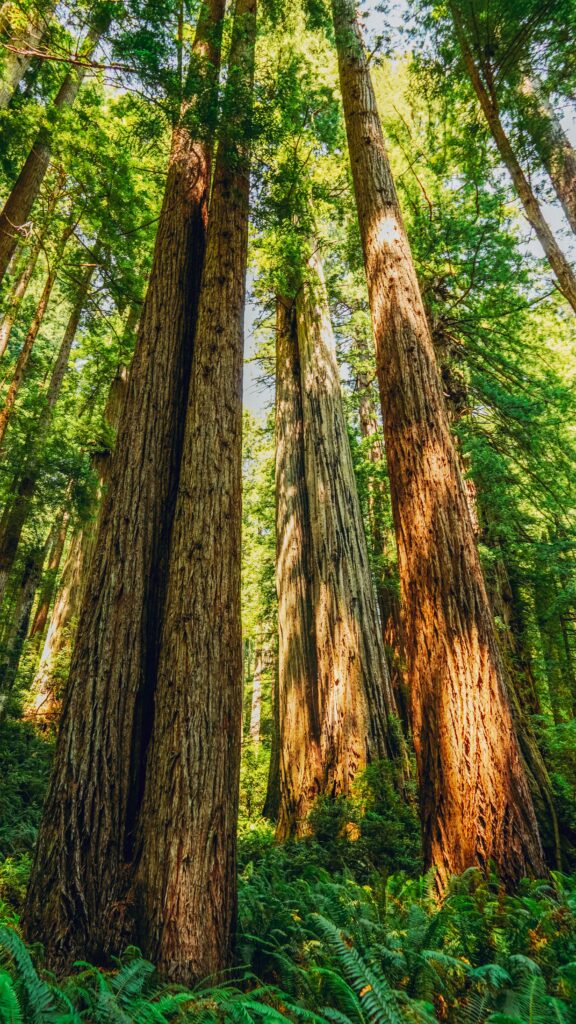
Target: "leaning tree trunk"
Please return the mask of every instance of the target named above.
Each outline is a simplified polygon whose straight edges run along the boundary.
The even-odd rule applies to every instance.
[[[39,232],[36,239],[32,244],[22,271],[12,288],[0,326],[0,358],[4,355],[9,342],[12,329],[17,319],[20,307],[37,264],[38,258],[44,246],[46,233],[59,198],[56,188],[46,210],[46,227]],[[60,249],[54,262],[57,264],[62,255]]]
[[[38,14],[33,16],[23,25],[12,27],[8,14],[7,38],[4,42],[4,59],[2,69],[0,73],[0,109],[6,108],[27,71],[32,59],[33,55],[25,51],[36,49],[42,41],[47,28],[47,17]]]
[[[139,324],[138,338],[87,585],[83,598],[52,775],[24,917],[24,927],[44,943],[51,963],[69,963],[79,956],[97,958],[125,947],[124,902],[144,781],[145,757],[149,738],[169,545],[176,498],[199,289],[204,256],[210,171],[210,147],[193,139],[184,122],[175,127],[149,285]],[[192,86],[204,69],[209,90],[216,88],[224,0],[211,0],[203,7],[194,48]]]
[[[94,271],[94,266],[90,266],[84,274],[62,339],[43,402],[42,410],[34,426],[34,434],[30,440],[30,450],[22,471],[13,488],[14,498],[6,507],[0,521],[0,603],[3,598],[9,574],[15,560],[22,532],[41,473],[41,465],[40,440],[45,437],[50,425],[53,410],[58,400],[68,364],[72,347]]]
[[[571,228],[576,234],[576,152],[564,130],[557,113],[543,91],[540,82],[525,77],[521,87],[521,93],[530,101],[532,117],[523,123],[547,172]]]
[[[169,575],[155,697],[154,720],[140,832],[142,855],[136,890],[141,913],[139,941],[144,953],[171,979],[188,985],[207,975],[216,976],[229,966],[236,916],[236,838],[242,710],[242,637],[240,615],[240,591],[243,328],[248,235],[249,195],[248,143],[241,134],[251,107],[256,25],[256,0],[237,0],[223,112],[223,132],[216,162],[207,247],[200,300],[178,496],[170,556]]]
[[[557,243],[552,231],[543,215],[540,205],[518,160],[503,126],[494,89],[485,85],[467,40],[464,24],[456,3],[451,0],[449,5],[464,63],[498,151],[508,171],[521,202],[526,217],[534,230],[557,280],[559,289],[576,312],[576,276],[569,262]]]
[[[414,739],[418,766],[425,857],[437,870],[437,885],[443,890],[450,876],[476,864],[485,870],[493,860],[505,884],[512,886],[527,873],[544,874],[545,868],[535,815],[515,733],[464,485],[449,428],[434,351],[391,172],[353,0],[332,0],[344,111],[373,322],[392,501],[398,549]]]
[[[3,280],[14,252],[26,231],[33,204],[38,196],[51,159],[51,148],[52,128],[45,126],[40,129],[24,164],[0,215],[0,285]],[[75,68],[69,71],[62,83],[53,103],[53,112],[73,106],[86,72],[86,68]],[[84,58],[89,58],[96,47],[106,26],[94,24],[88,32],[83,52]]]

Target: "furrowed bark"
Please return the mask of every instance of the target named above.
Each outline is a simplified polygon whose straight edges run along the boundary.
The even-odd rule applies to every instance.
[[[144,785],[145,757],[152,724],[152,709],[169,545],[176,498],[198,297],[204,257],[210,173],[210,146],[196,141],[181,121],[174,130],[165,191],[148,290],[140,320],[137,343],[86,590],[84,594],[59,733],[54,770],[41,829],[24,919],[28,933],[41,937],[52,964],[68,964],[78,956],[103,959],[132,941],[125,895],[131,877],[135,832]],[[212,0],[203,7],[194,47],[209,90],[216,91],[223,0]]]
[[[544,217],[537,199],[516,156],[502,124],[494,91],[485,86],[467,39],[465,29],[458,7],[453,1],[449,5],[463,59],[466,69],[498,151],[509,173],[517,193],[521,201],[525,216],[534,230],[557,280],[559,289],[576,313],[576,276],[568,260],[558,245],[552,231]]]
[[[278,605],[278,698],[275,709],[275,719],[278,732],[280,800],[278,810],[277,835],[281,838],[304,829],[308,812],[319,790],[323,772],[320,745],[320,717],[317,702],[317,665],[314,609],[312,602],[312,556],[310,522],[304,451],[304,431],[295,301],[279,296],[276,301],[276,544],[276,578]]]
[[[0,215],[0,285],[3,280],[13,255],[19,243],[26,234],[33,205],[38,196],[51,159],[51,148],[52,128],[46,126],[41,128]],[[54,100],[53,110],[58,112],[73,105],[86,73],[86,68],[73,68],[66,75]],[[94,24],[89,30],[83,50],[83,55],[88,58],[97,46],[103,32],[107,26]]]
[[[533,807],[517,741],[474,536],[466,492],[450,432],[435,355],[390,168],[353,0],[332,0],[342,96],[373,323],[392,502],[397,539],[414,738],[419,776],[425,859],[436,867],[438,889],[444,889],[450,876],[474,865],[486,869],[493,860],[505,885],[512,887],[526,874],[545,874],[544,861]]]
[[[154,727],[149,756],[140,836],[142,855],[136,890],[140,913],[139,944],[166,977],[188,985],[207,975],[218,977],[230,962],[236,916],[236,837],[242,709],[242,641],[240,615],[240,586],[243,329],[249,205],[249,146],[243,135],[251,107],[256,27],[256,0],[237,0],[222,120],[223,129],[216,162],[205,263],[201,289],[188,408],[155,697]]]

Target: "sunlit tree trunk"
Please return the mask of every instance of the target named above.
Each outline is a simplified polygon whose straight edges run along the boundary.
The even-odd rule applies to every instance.
[[[34,432],[30,440],[30,451],[21,473],[15,482],[12,491],[14,497],[6,507],[0,521],[0,602],[3,597],[8,577],[15,560],[22,532],[41,473],[41,464],[39,439],[44,437],[49,428],[53,410],[59,397],[69,360],[72,347],[95,268],[91,265],[86,271],[81,282],[63,335],[43,401],[42,409],[34,426]]]
[[[3,280],[13,255],[19,243],[27,232],[29,219],[34,202],[38,196],[51,159],[51,141],[52,129],[48,126],[41,128],[0,215],[0,285]],[[53,111],[58,112],[73,105],[87,70],[78,66],[69,71],[63,81],[53,103]],[[95,49],[106,26],[94,24],[89,31],[81,54],[87,59]]]
[[[236,839],[242,709],[242,637],[240,616],[243,327],[249,215],[249,144],[241,137],[251,111],[257,0],[237,0],[222,118],[223,127],[216,161],[205,263],[201,289],[178,496],[171,547],[168,584],[155,696],[154,720],[141,821],[142,859],[137,881],[137,899],[141,912],[139,946],[167,977],[188,984],[229,967],[236,917]]]
[[[572,230],[576,233],[576,153],[553,106],[545,95],[539,82],[525,77],[520,91],[530,100],[533,107],[532,117],[523,123],[530,136],[546,170]]]
[[[146,751],[152,722],[152,707],[169,546],[177,489],[198,298],[204,256],[210,174],[210,148],[193,138],[183,122],[174,129],[166,184],[147,295],[140,318],[137,343],[86,590],[84,594],[59,733],[54,769],[41,829],[24,918],[25,928],[44,942],[51,962],[69,962],[78,956],[98,958],[121,949],[131,939],[130,924],[124,922],[125,896],[134,849],[134,838],[144,784]],[[203,7],[195,41],[193,87],[199,74],[205,74],[209,91],[216,88],[223,0],[212,0]],[[86,818],[86,808],[94,808],[94,818]],[[63,791],[72,795],[70,801],[62,801]]]
[[[576,277],[568,260],[558,245],[551,229],[544,217],[540,205],[513,149],[501,120],[496,95],[490,80],[485,84],[467,39],[465,27],[457,4],[451,0],[449,5],[465,67],[500,155],[508,171],[521,202],[526,217],[534,230],[557,280],[560,290],[572,307],[576,312]],[[489,68],[484,67],[484,71],[489,73]]]
[[[485,870],[493,860],[505,884],[512,886],[527,873],[544,874],[545,866],[534,811],[515,732],[491,615],[481,571],[466,492],[450,432],[435,355],[385,147],[354,0],[332,0],[341,87],[373,323],[392,501],[397,540],[413,730],[420,784],[421,813],[426,861],[437,868],[437,885],[443,890],[450,876],[476,864]]]
[[[22,15],[18,13],[19,25],[13,26],[10,10],[1,10],[0,15],[5,42],[12,48],[4,47],[2,68],[0,74],[0,109],[6,108],[24,76],[33,58],[30,54],[18,52],[38,48],[46,31],[48,18],[46,14],[42,15],[36,12],[25,24],[20,24]],[[8,8],[13,5],[2,5]]]

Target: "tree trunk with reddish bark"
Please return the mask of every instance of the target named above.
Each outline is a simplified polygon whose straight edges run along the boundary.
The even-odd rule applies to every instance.
[[[67,534],[69,522],[69,512],[65,509],[59,522],[48,557],[46,572],[40,588],[37,605],[30,629],[29,637],[32,638],[44,632],[56,584],[56,576],[59,570]]]
[[[140,828],[142,855],[135,892],[140,913],[139,942],[144,952],[168,978],[188,985],[205,976],[219,976],[230,964],[236,912],[236,841],[242,708],[242,640],[240,614],[240,587],[243,333],[249,214],[249,145],[242,132],[251,111],[257,0],[237,0],[222,117],[223,130],[216,160],[207,245],[199,305],[180,479],[170,557],[168,583],[155,695],[154,720]]]
[[[422,825],[426,862],[436,867],[438,888],[445,889],[450,876],[475,865],[487,870],[492,860],[505,884],[512,887],[526,874],[543,875],[545,867],[535,815],[516,736],[465,490],[449,426],[436,359],[391,172],[353,0],[332,0],[343,105],[372,315],[393,510],[397,539],[414,740],[419,774]]]
[[[210,175],[210,148],[194,139],[183,122],[174,128],[167,179],[148,290],[140,319],[137,342],[87,586],[84,594],[60,727],[53,774],[40,834],[24,916],[26,932],[42,939],[51,963],[69,963],[79,956],[100,959],[120,951],[132,937],[125,896],[130,883],[135,837],[145,779],[146,753],[152,725],[152,710],[169,547],[176,497],[200,283],[204,257]],[[216,92],[223,0],[211,0],[203,7],[194,45],[194,84],[199,73],[206,75],[206,89]],[[192,101],[191,96],[183,106],[183,115]]]

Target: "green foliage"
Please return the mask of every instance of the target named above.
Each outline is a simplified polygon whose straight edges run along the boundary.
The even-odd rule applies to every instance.
[[[8,719],[0,724],[0,775],[2,782],[0,789],[0,857],[29,854],[33,851],[50,764],[52,751],[51,742],[39,736],[36,730],[28,723]],[[0,885],[0,896],[5,897],[4,885],[7,880],[6,866],[4,862]]]

